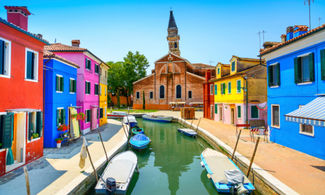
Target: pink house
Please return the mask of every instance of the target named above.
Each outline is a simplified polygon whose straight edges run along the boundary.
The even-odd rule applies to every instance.
[[[80,128],[83,134],[87,133],[92,130],[98,127],[99,123],[99,114],[98,110],[99,106],[99,64],[104,62],[88,50],[84,48],[79,48],[80,42],[79,40],[72,40],[72,46],[65,45],[60,43],[56,43],[45,47],[45,49],[50,51],[71,61],[75,63],[80,67],[77,72],[77,104],[78,112],[83,112],[86,116],[86,120],[81,124]]]

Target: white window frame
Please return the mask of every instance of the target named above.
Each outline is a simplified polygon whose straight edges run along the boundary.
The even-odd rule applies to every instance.
[[[240,79],[236,80],[236,90],[237,94],[240,94],[242,91],[242,83]],[[238,91],[238,80],[240,83],[240,87],[241,85],[240,90],[241,91]]]
[[[7,72],[7,74],[0,75],[0,77],[6,78],[10,78],[11,74],[11,41],[8,40],[1,37],[0,36],[0,40],[4,41],[6,45],[7,43],[8,45],[8,46],[5,51],[6,51],[5,56],[5,69]]]
[[[311,83],[316,82],[314,81],[303,81],[301,82],[296,84],[299,85],[304,85],[313,84]],[[307,53],[302,54],[296,57],[301,58],[302,58],[306,57],[314,52],[309,52]],[[315,67],[313,67],[316,68],[316,65],[315,60],[314,62],[314,65]],[[316,72],[315,68],[314,70],[315,76],[316,77]],[[302,69],[301,72],[303,75]],[[314,57],[315,59],[315,55],[314,53]],[[317,79],[315,77],[315,80]],[[301,62],[302,64],[302,59]],[[300,65],[302,65],[301,63]],[[309,64],[308,65],[309,67]]]
[[[299,124],[299,133],[305,135],[309,136],[314,137],[314,126],[310,125],[312,128],[312,133],[303,132],[302,130],[302,126],[303,124]],[[304,124],[306,125],[307,125],[309,124]]]
[[[70,89],[70,82],[73,80],[77,80],[73,78],[70,78],[69,81],[69,93],[71,94],[75,94],[77,92],[71,92]]]
[[[280,105],[278,104],[271,104],[271,127],[280,129],[280,120],[281,118],[280,115],[281,117],[280,112]],[[278,106],[279,108],[279,125],[278,126],[274,125],[273,124],[273,108],[274,106]]]
[[[64,79],[64,77],[62,75],[56,74],[56,77],[60,77]],[[64,89],[61,90],[63,91],[58,91],[56,90],[56,93],[63,93]],[[56,89],[56,84],[57,85],[55,82],[55,87]],[[56,83],[56,79],[55,77],[55,81]],[[59,86],[60,86],[60,85],[59,84]]]
[[[277,62],[276,62],[271,64],[270,63],[269,68],[270,66],[274,66],[281,63]],[[279,85],[272,85],[274,86],[269,86],[269,88],[279,88]],[[274,70],[272,67],[272,72]],[[280,77],[280,81],[281,83],[281,79]]]
[[[256,106],[258,105],[250,105],[250,118],[253,119],[259,119],[260,117],[259,109],[257,108],[257,117],[256,118],[252,118],[252,107],[254,106],[258,107]]]
[[[90,112],[90,116],[91,114],[91,109],[87,109],[85,111],[86,115],[85,113],[86,116],[85,123],[90,123],[91,121],[91,116],[90,117],[90,121],[87,122],[87,111],[89,110]]]
[[[98,83],[95,83],[94,86],[94,95],[98,96],[99,94],[99,88],[100,88]],[[95,94],[96,84],[98,87],[98,89],[97,94]]]
[[[90,86],[90,88],[89,93],[86,93],[86,88],[85,91],[85,95],[91,95],[91,82],[86,80],[85,83],[86,86],[88,82]]]
[[[25,81],[38,82],[38,73],[39,57],[39,53],[31,49],[27,48],[25,48]],[[33,52],[35,56],[36,61],[35,59],[34,63],[35,61],[34,67],[34,71],[35,79],[28,79],[27,76],[27,53],[28,51]]]

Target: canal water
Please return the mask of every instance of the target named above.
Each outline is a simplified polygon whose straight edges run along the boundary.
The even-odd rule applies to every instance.
[[[200,154],[205,148],[210,147],[203,139],[199,138],[194,139],[177,132],[177,128],[180,127],[180,123],[160,123],[137,119],[138,125],[144,129],[145,133],[152,141],[150,145],[146,150],[140,151],[135,151],[138,158],[139,173],[135,173],[130,184],[127,194],[144,195],[149,195],[184,194],[188,195],[193,194],[197,194],[201,195],[206,194],[217,194],[217,193],[211,181],[207,178],[205,169],[200,166]]]

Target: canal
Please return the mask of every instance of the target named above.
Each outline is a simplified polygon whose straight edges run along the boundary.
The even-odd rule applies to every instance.
[[[168,194],[217,194],[217,193],[210,180],[207,178],[205,169],[202,168],[200,164],[200,154],[206,147],[210,147],[202,138],[191,138],[177,132],[177,128],[180,127],[180,123],[160,123],[152,122],[141,119],[137,119],[138,125],[144,129],[145,133],[152,141],[148,149],[141,151],[135,151],[138,157],[138,164],[140,172],[135,174],[129,187],[127,194],[137,194],[141,195],[152,194],[156,195],[161,194],[165,195]]]

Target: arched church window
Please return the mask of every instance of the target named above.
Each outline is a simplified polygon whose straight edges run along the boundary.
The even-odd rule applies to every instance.
[[[159,90],[160,94],[159,92],[160,96],[161,99],[165,98],[165,89],[164,91],[165,87],[162,85],[161,85]]]
[[[174,46],[176,49],[177,47],[177,43],[175,41]]]
[[[177,85],[176,88],[176,98],[180,99],[181,97],[181,85]]]

